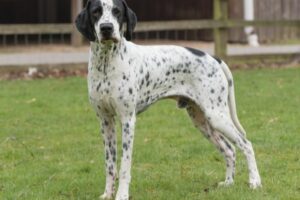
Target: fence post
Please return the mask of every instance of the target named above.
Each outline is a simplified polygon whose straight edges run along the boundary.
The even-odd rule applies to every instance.
[[[71,34],[71,44],[74,46],[78,46],[82,45],[83,39],[79,32],[77,31],[75,26],[74,23],[77,16],[82,9],[83,7],[83,1],[81,0],[71,0],[71,18],[73,26],[73,30]]]
[[[215,51],[215,55],[218,57],[225,59],[227,56],[227,48],[228,36],[228,32],[227,28],[215,28],[214,31],[214,35]],[[214,0],[214,11],[213,9],[214,15],[214,20],[221,20],[223,21],[228,19],[228,0]]]

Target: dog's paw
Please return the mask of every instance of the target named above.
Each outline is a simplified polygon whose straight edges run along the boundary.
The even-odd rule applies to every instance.
[[[126,194],[122,195],[117,194],[116,199],[114,200],[129,200],[129,195],[124,195]]]
[[[112,195],[107,195],[109,194],[105,193],[100,196],[100,200],[111,200],[113,198]]]
[[[249,184],[251,189],[257,189],[262,187],[261,180],[259,179],[255,180],[250,180]]]
[[[229,181],[227,180],[223,182],[219,182],[218,185],[218,187],[228,187],[233,185],[234,183],[234,181],[233,180]]]

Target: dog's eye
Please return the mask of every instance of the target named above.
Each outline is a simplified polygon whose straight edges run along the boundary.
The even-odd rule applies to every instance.
[[[96,18],[102,15],[102,9],[100,8],[98,8],[92,11],[92,16]]]
[[[119,16],[121,13],[120,9],[118,8],[113,8],[112,12],[115,16]]]

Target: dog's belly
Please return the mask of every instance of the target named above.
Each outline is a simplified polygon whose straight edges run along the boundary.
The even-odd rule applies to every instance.
[[[193,101],[204,103],[203,107],[210,105],[212,101],[216,102],[219,98],[228,99],[223,97],[226,95],[227,86],[226,78],[220,66],[218,65],[216,60],[210,56],[206,54],[199,56],[193,54],[186,49],[181,47],[169,46],[155,46],[153,47],[147,47],[141,51],[144,56],[142,64],[136,72],[139,76],[138,85],[139,88],[136,108],[137,112],[141,112],[160,99],[179,96],[188,98]],[[148,51],[152,52],[151,54],[146,52]]]

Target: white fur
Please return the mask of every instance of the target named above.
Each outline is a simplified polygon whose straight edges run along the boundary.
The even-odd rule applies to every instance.
[[[91,42],[91,46],[88,71],[88,87],[90,100],[102,124],[102,134],[105,146],[106,168],[106,185],[104,193],[100,198],[111,199],[115,192],[116,179],[119,177],[119,185],[116,196],[116,200],[129,200],[129,187],[131,179],[131,166],[135,123],[137,114],[143,111],[152,104],[161,99],[170,98],[177,100],[179,107],[185,107],[194,124],[223,154],[227,164],[226,176],[225,181],[220,185],[229,185],[233,184],[235,169],[235,149],[233,143],[243,152],[247,159],[249,171],[249,183],[252,188],[260,187],[261,181],[257,168],[253,149],[251,144],[246,138],[246,134],[237,117],[232,76],[228,67],[224,62],[200,51],[174,46],[139,46],[125,40],[116,19],[111,15],[113,6],[112,0],[102,0],[104,10],[103,15],[95,25],[98,41]],[[115,31],[112,36],[119,38],[117,42],[108,41],[101,44],[101,34],[98,27],[102,23],[113,23]],[[117,119],[122,123],[122,148],[123,152],[119,174],[117,172],[117,152],[115,124]]]

